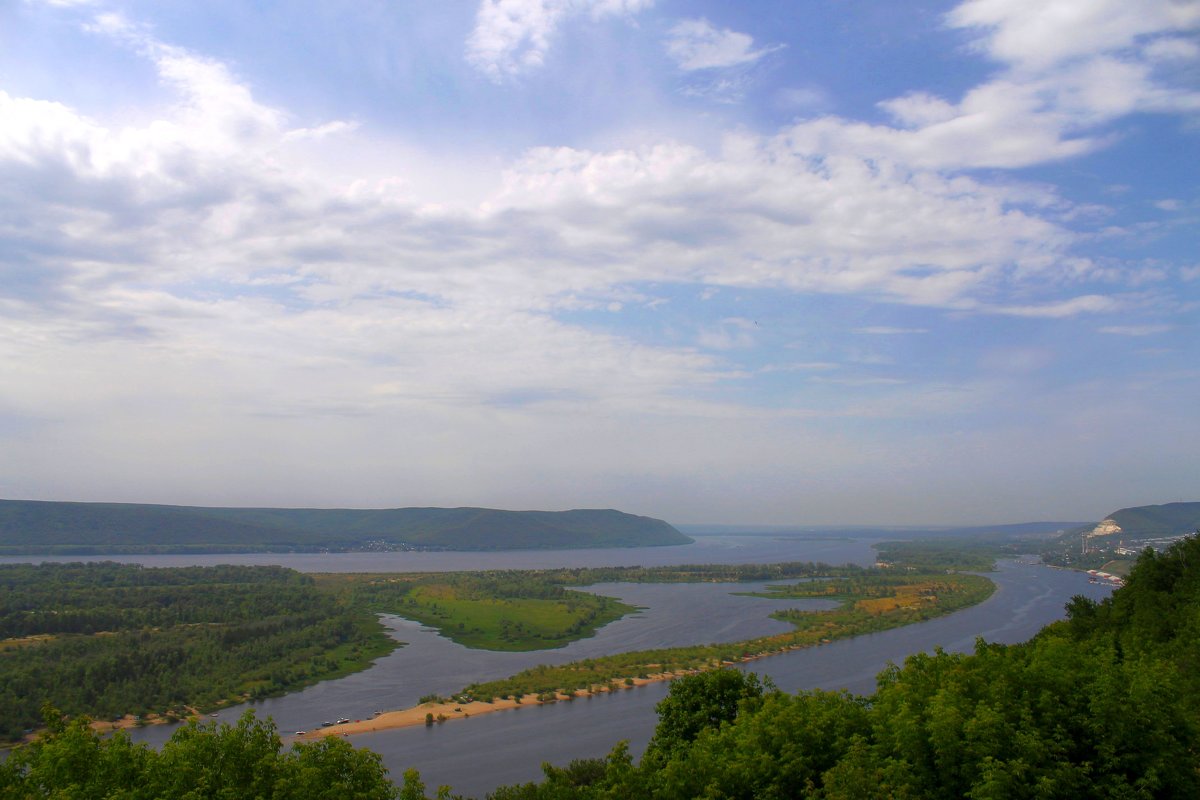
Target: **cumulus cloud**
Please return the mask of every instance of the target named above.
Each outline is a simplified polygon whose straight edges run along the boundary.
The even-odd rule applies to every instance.
[[[1064,254],[1075,236],[1027,210],[1027,192],[988,186],[972,180],[916,173],[892,163],[835,155],[816,161],[794,146],[789,131],[777,137],[731,137],[718,157],[684,144],[663,144],[639,150],[592,152],[563,148],[536,149],[507,173],[505,190],[495,201],[521,213],[529,224],[544,224],[560,244],[577,250],[625,254],[605,273],[610,280],[640,276],[738,286],[782,287],[802,291],[879,294],[907,303],[958,308],[974,306],[983,287],[1002,285],[1014,265],[1030,280],[1043,275],[1060,277],[1071,269]]]
[[[814,154],[844,153],[887,158],[926,169],[1019,168],[1083,155],[1108,145],[1110,134],[1097,132],[1100,126],[1135,112],[1195,114],[1200,108],[1200,93],[1192,85],[1171,83],[1156,72],[1157,61],[1194,57],[1195,45],[1179,35],[1200,28],[1200,5],[1162,0],[1133,4],[1115,0],[1081,3],[1070,0],[967,0],[947,15],[948,25],[975,33],[974,46],[1000,63],[1002,71],[953,100],[920,91],[880,102],[880,107],[896,121],[896,126],[876,125],[829,117],[797,125],[792,134],[795,144]]]
[[[1200,28],[1200,4],[1174,0],[1142,0],[1136,3],[1110,0],[966,0],[948,14],[947,21],[953,27],[979,30],[985,33],[977,42],[978,47],[996,59],[1028,71],[1043,70],[1073,59],[1088,59],[1097,54],[1123,50],[1145,37],[1174,38],[1173,34]]]
[[[568,17],[585,13],[596,19],[606,16],[632,14],[652,5],[653,0],[481,0],[476,16],[475,25],[467,41],[466,54],[467,60],[491,79],[496,81],[541,67],[561,24]]]
[[[753,50],[754,39],[747,34],[714,26],[707,20],[702,18],[681,21],[671,29],[665,44],[667,53],[683,71],[690,71],[723,68],[753,63],[770,53],[782,48],[781,44]]]
[[[571,312],[664,303],[648,285],[700,286],[713,305],[746,288],[847,296],[959,312],[1053,319],[1116,311],[1122,302],[1087,287],[1096,267],[1073,252],[1081,237],[1064,223],[1070,204],[1049,189],[965,172],[971,168],[1021,166],[1085,152],[1105,144],[1089,127],[1133,110],[1187,109],[1188,92],[1164,85],[1139,57],[1027,59],[1005,44],[1013,69],[953,100],[915,93],[886,102],[892,126],[823,118],[766,134],[733,134],[711,150],[669,139],[635,147],[537,147],[508,165],[500,188],[480,203],[428,204],[397,189],[405,174],[364,174],[349,182],[311,173],[294,148],[354,147],[363,131],[342,120],[293,127],[287,111],[268,106],[225,64],[164,43],[120,17],[105,16],[93,28],[144,55],[175,100],[139,125],[93,119],[62,103],[0,93],[0,242],[2,256],[0,357],[6,404],[15,414],[74,420],[59,439],[76,438],[95,452],[122,453],[131,437],[194,454],[213,429],[225,432],[194,468],[242,482],[260,464],[253,455],[242,472],[214,467],[282,446],[286,462],[318,463],[322,447],[353,440],[364,455],[354,481],[383,470],[407,446],[429,458],[418,467],[452,486],[474,460],[517,464],[531,446],[569,454],[580,407],[614,418],[588,444],[614,470],[620,469],[625,422],[651,418],[663,452],[697,426],[712,434],[715,420],[745,419],[747,408],[715,400],[706,390],[745,376],[727,361],[761,338],[752,319],[732,315],[657,342],[586,327]],[[501,80],[541,64],[565,18],[633,13],[647,2],[494,1],[481,4],[468,55],[482,72]],[[716,30],[711,52],[697,45],[680,64],[750,64],[767,51]],[[762,369],[762,373],[833,369],[832,354]],[[324,420],[319,434],[287,437],[289,420]],[[747,430],[731,425],[708,451],[715,459]],[[1002,16],[976,26],[985,45],[1008,24]],[[856,331],[879,336],[918,333],[924,329],[871,326]],[[755,441],[759,454],[784,447],[773,433]],[[885,390],[901,378],[846,376]],[[369,430],[345,422],[364,417],[381,422]],[[71,461],[45,450],[46,465]],[[564,456],[562,481],[577,476]],[[1106,80],[1114,87],[1108,97],[1093,90]],[[537,427],[519,410],[538,410]],[[690,451],[678,463],[699,463]]]

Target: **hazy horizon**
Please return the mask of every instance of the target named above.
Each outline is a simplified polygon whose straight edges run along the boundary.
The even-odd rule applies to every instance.
[[[218,506],[612,508],[684,524],[934,526],[1099,518],[1117,508],[1195,499],[1200,463],[1200,5],[1159,0],[967,0],[919,4],[592,0],[490,0],[357,6],[309,0],[264,5],[225,1],[23,0],[0,8],[0,498]]]

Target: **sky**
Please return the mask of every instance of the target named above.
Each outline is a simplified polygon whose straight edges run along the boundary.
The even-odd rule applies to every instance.
[[[744,1],[739,3],[656,0],[262,0],[6,0],[0,3],[0,498],[212,505],[337,507],[482,506],[516,509],[614,508],[682,523],[919,525],[1098,519],[1120,507],[1200,498],[1200,2],[1193,0]]]

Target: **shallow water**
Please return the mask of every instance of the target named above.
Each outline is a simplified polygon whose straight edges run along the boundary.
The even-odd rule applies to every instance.
[[[587,588],[644,608],[640,612],[606,626],[594,636],[559,649],[521,653],[502,653],[467,649],[414,622],[397,617],[385,618],[395,637],[408,643],[365,671],[282,697],[222,711],[219,719],[233,720],[247,707],[274,718],[284,734],[340,717],[368,718],[374,710],[408,707],[424,694],[448,694],[471,683],[503,677],[538,664],[555,664],[612,652],[745,639],[787,629],[768,615],[778,608],[817,606],[826,601],[773,600],[735,595],[764,586],[765,582],[746,584],[603,584]],[[640,755],[655,725],[654,705],[667,693],[667,683],[545,706],[534,706],[445,723],[357,736],[351,741],[379,752],[394,776],[416,766],[429,787],[450,783],[456,792],[479,797],[499,785],[539,779],[542,761],[561,764],[576,758],[603,756],[622,738]],[[818,688],[870,693],[879,670],[913,653],[940,647],[953,651],[970,651],[977,636],[1000,643],[1025,641],[1047,623],[1062,618],[1064,604],[1076,593],[1101,599],[1112,590],[1089,582],[1084,574],[1007,561],[991,577],[999,588],[986,602],[944,618],[762,659],[744,667],[769,676],[785,691]],[[728,559],[713,558],[722,548],[706,546],[707,561],[827,560],[797,541],[746,541],[747,537],[731,537],[742,541],[723,550]],[[135,732],[136,739],[159,744],[171,734],[171,726],[153,726]],[[845,552],[846,543],[819,542]],[[569,559],[582,551],[561,551]],[[331,571],[327,561],[315,571]],[[342,553],[325,559],[344,560]]]
[[[539,779],[542,761],[561,765],[575,758],[604,756],[619,739],[628,740],[634,754],[641,754],[655,725],[654,705],[666,695],[668,684],[662,683],[587,699],[498,713],[428,728],[409,728],[359,736],[353,740],[380,753],[395,776],[415,765],[428,785],[451,784],[458,793],[481,797],[496,786]],[[1078,593],[1100,600],[1112,591],[1107,587],[1088,583],[1086,575],[1005,561],[991,577],[999,588],[986,602],[936,620],[761,659],[741,667],[768,676],[784,691],[807,689],[845,689],[859,694],[874,691],[875,676],[891,662],[900,663],[906,656],[940,647],[951,652],[971,651],[977,636],[991,642],[1014,643],[1027,640],[1043,626],[1064,616],[1064,603]]]

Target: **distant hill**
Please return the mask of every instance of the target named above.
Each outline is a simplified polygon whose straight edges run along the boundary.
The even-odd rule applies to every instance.
[[[1200,529],[1200,502],[1178,502],[1169,504],[1124,508],[1112,513],[1090,530],[1090,536],[1110,536],[1125,540],[1139,540],[1179,536],[1188,534]]]
[[[1021,538],[1026,537],[1049,537],[1071,529],[1078,529],[1085,524],[1078,521],[1042,521],[1010,524],[973,526],[797,526],[763,525],[724,525],[704,524],[678,525],[680,530],[689,535],[757,535],[786,536],[820,538],[838,537],[855,538],[896,538],[983,537]]]
[[[411,549],[484,550],[654,546],[684,544],[692,540],[664,521],[614,510],[512,511],[481,508],[316,509],[268,508],[220,508],[135,504],[0,500],[0,554],[175,552],[226,552]]]

